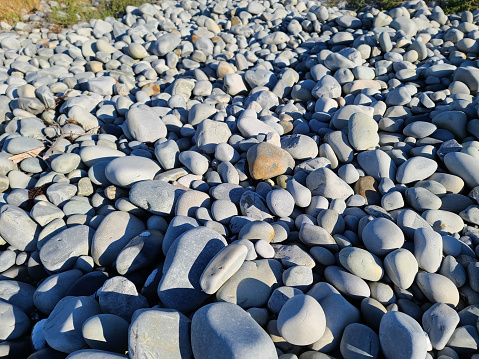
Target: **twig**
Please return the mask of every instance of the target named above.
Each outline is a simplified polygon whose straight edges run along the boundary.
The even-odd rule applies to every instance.
[[[15,163],[19,163],[21,161],[26,158],[35,157],[39,157],[39,154],[46,148],[43,146],[38,148],[21,153],[10,157],[8,158],[11,160]]]

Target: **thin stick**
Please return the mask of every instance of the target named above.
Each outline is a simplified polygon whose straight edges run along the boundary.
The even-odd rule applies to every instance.
[[[24,152],[10,157],[8,158],[11,160],[15,163],[19,163],[21,161],[26,158],[35,157],[39,157],[39,155],[45,148],[43,145],[42,147]]]

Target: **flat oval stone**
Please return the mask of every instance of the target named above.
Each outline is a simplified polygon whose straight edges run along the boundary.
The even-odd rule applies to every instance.
[[[69,173],[78,167],[81,161],[81,157],[77,154],[73,153],[66,153],[58,156],[52,157],[50,165],[53,171],[60,173],[65,174]]]
[[[178,310],[184,313],[190,312],[198,308],[208,296],[202,289],[200,285],[200,279],[202,274],[214,256],[223,248],[227,245],[226,240],[217,232],[205,227],[196,227],[185,232],[172,244],[167,253],[163,270],[163,275],[158,287],[158,295],[161,301],[166,307]]]
[[[396,166],[389,155],[385,152],[381,150],[377,149],[377,150],[366,151],[360,152],[357,156],[358,162],[362,169],[370,176],[374,178],[379,181],[384,177],[389,178],[393,180],[396,178]]]
[[[203,272],[200,279],[200,285],[203,291],[208,294],[213,294],[233,275],[237,272],[245,260],[248,253],[248,249],[246,246],[238,244],[230,244],[215,255]]]
[[[360,278],[370,281],[379,281],[383,275],[383,271],[382,264],[379,258],[378,258],[364,249],[352,247],[345,247],[339,253],[339,261],[343,267]]]
[[[120,157],[113,160],[105,167],[105,177],[113,184],[122,187],[130,187],[134,184],[143,180],[153,180],[156,174],[161,171],[160,166],[152,160],[146,157],[130,156],[125,157]]]
[[[408,315],[404,313],[396,311],[392,311],[384,314],[381,320],[379,331],[379,338],[381,347],[384,354],[388,359],[417,358],[426,358],[427,350],[427,338],[418,322]]]
[[[245,308],[254,307],[260,307],[265,305],[274,289],[282,284],[282,276],[283,270],[281,264],[277,260],[271,259],[260,259],[262,260],[245,261],[237,272],[232,276],[226,282],[216,293],[216,297],[218,301],[224,301],[236,304],[241,307]],[[247,283],[250,285],[243,285]]]
[[[101,350],[91,349],[82,349],[84,350],[80,350],[76,351],[68,356],[69,359],[121,359],[128,358],[128,356],[116,353],[109,352]]]
[[[460,177],[469,186],[473,188],[479,185],[479,159],[473,157],[468,154],[460,152],[449,152],[444,157],[444,162],[447,168],[451,173]]]
[[[252,358],[277,359],[278,356],[273,342],[268,334],[264,330],[250,315],[237,305],[230,303],[211,303],[197,310],[192,320],[191,329],[191,341],[193,352],[195,359],[205,359],[215,357],[246,359]]]
[[[369,251],[378,256],[383,256],[396,249],[401,248],[404,243],[404,235],[399,227],[393,222],[385,218],[376,218],[365,226],[362,233],[362,237],[364,244]]]
[[[295,163],[293,157],[286,151],[278,147],[266,142],[261,142],[261,143],[253,146],[248,149],[247,156],[247,160],[250,173],[253,179],[261,180],[271,178],[283,174],[291,172]]]
[[[337,290],[345,295],[354,299],[361,299],[370,296],[370,291],[369,287],[365,281],[357,276],[348,272],[345,270],[337,266],[328,266],[325,270],[324,274],[327,281],[333,285]]]
[[[320,339],[324,333],[326,328],[326,318],[323,310],[320,304],[312,297],[308,295],[296,295],[289,299],[283,306],[278,316],[277,323],[278,330],[282,337],[290,343],[294,345],[308,345],[313,343]]]
[[[351,116],[348,122],[348,138],[349,142],[354,149],[358,151],[366,150],[370,148],[376,147],[379,143],[378,126],[377,122],[371,117],[361,112],[357,112]]]
[[[14,248],[23,251],[32,251],[36,249],[37,245],[38,236],[40,229],[37,224],[33,221],[23,209],[13,205],[5,205],[0,208],[0,236]]]
[[[121,211],[114,211],[105,217],[96,231],[93,237],[91,245],[91,255],[97,265],[105,266],[110,265],[114,262],[121,251],[130,240],[144,230],[145,230],[145,225],[140,219],[131,214]]]
[[[46,341],[51,348],[66,353],[72,353],[80,349],[86,345],[82,335],[82,327],[85,321],[92,316],[100,314],[100,309],[98,304],[94,298],[82,296],[80,297],[65,297],[57,304],[48,318],[43,328],[43,333]],[[69,330],[64,330],[67,326]]]
[[[73,283],[80,279],[84,274],[78,269],[72,269],[58,274],[52,275],[45,279],[37,288],[34,294],[33,299],[36,308],[43,313],[47,315],[50,314],[60,300],[65,297]]]
[[[184,191],[183,189],[160,180],[144,180],[133,185],[129,193],[129,198],[131,202],[137,206],[157,215],[172,215],[178,199]]]
[[[118,316],[111,314],[98,314],[87,319],[83,325],[82,330],[82,334],[83,338],[90,348],[95,349],[121,353],[126,351],[127,349],[128,332],[129,324],[126,320]]]
[[[424,228],[420,228],[415,231],[414,240],[414,254],[420,268],[428,272],[433,273],[438,271],[442,261],[443,249],[443,240],[440,234],[430,229]]]
[[[413,254],[409,251],[405,249],[401,248],[391,252],[385,257],[384,262],[384,267],[386,272],[388,276],[394,284],[400,288],[405,289],[409,288],[413,283],[415,278],[418,271],[418,265],[416,260]]]
[[[84,164],[90,167],[99,162],[104,161],[110,161],[116,158],[125,156],[125,153],[110,147],[102,146],[96,145],[98,146],[88,146],[83,148],[80,152],[81,159]]]
[[[422,325],[428,336],[433,348],[437,350],[442,350],[447,344],[460,320],[458,313],[452,308],[446,304],[442,303],[436,303],[429,308],[422,316]]]
[[[128,341],[128,351],[130,356],[136,358],[144,357],[147,358],[163,358],[167,359],[182,358],[192,358],[192,351],[190,341],[190,319],[180,312],[173,309],[159,308],[138,310],[133,317],[129,330]]]
[[[449,211],[439,210],[428,210],[423,212],[422,216],[429,225],[434,229],[438,231],[453,233],[459,233],[464,227],[464,221],[459,215]]]
[[[396,179],[399,183],[407,184],[416,181],[424,180],[433,174],[436,170],[438,166],[437,162],[431,159],[421,156],[413,157],[401,164],[397,170]]]
[[[314,196],[321,196],[325,197],[329,199],[341,199],[346,200],[350,196],[354,194],[353,189],[330,169],[328,168],[320,168],[310,173],[306,179],[306,184],[308,188]]]
[[[418,286],[424,294],[431,302],[436,303],[442,303],[449,304],[453,306],[457,306],[459,301],[459,292],[457,288],[451,280],[444,276],[439,274],[422,272],[417,274],[416,278],[416,282]]]
[[[89,254],[90,245],[95,231],[87,225],[78,225],[66,229],[55,235],[44,244],[40,250],[40,259],[44,267],[51,272],[61,272],[73,268],[74,265],[78,257]]]
[[[283,189],[276,189],[269,192],[266,197],[266,201],[269,208],[273,214],[279,217],[289,217],[294,209],[295,201],[293,196],[287,191]]]
[[[11,303],[5,302],[2,299],[0,302],[0,319],[2,323],[0,327],[0,341],[13,340],[21,337],[26,334],[26,333],[30,327],[30,321],[27,315],[19,308]]]
[[[147,266],[154,262],[158,255],[161,253],[164,236],[162,232],[158,230],[151,229],[142,232],[138,235],[130,240],[117,256],[115,263],[116,270],[119,274],[124,275],[134,272]]]
[[[360,359],[366,357],[377,358],[379,353],[380,347],[378,335],[373,330],[367,326],[359,323],[348,324],[343,333],[340,345],[340,349],[341,353],[345,359]]]

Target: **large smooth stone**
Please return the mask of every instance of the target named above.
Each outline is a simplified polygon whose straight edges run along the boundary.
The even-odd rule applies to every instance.
[[[44,280],[37,288],[34,294],[33,300],[35,305],[38,310],[47,315],[50,314],[60,300],[65,297],[73,283],[80,279],[84,274],[78,269],[72,269],[58,274],[52,275]]]
[[[78,225],[66,229],[55,235],[44,244],[40,250],[40,259],[46,270],[53,272],[61,272],[73,268],[74,265],[78,257],[89,254],[90,245],[95,231],[87,225]]]
[[[293,157],[286,151],[278,147],[266,142],[262,142],[249,148],[247,154],[247,160],[250,173],[253,179],[259,180],[268,179],[283,174],[291,172],[295,164]]]
[[[248,253],[248,249],[245,245],[237,244],[230,244],[217,253],[209,263],[202,274],[200,280],[200,284],[203,291],[208,294],[213,294],[233,275],[238,271],[245,260]]]
[[[0,299],[0,341],[11,340],[19,338],[25,334],[30,327],[30,321],[28,317],[21,309],[14,305],[4,301]]]
[[[184,191],[178,187],[163,181],[157,180],[144,180],[133,185],[130,191],[129,196],[130,201],[135,205],[146,210],[151,213],[158,215],[164,215],[168,216],[173,214],[176,203],[179,197]]]
[[[194,358],[199,359],[220,358],[243,359],[259,358],[264,359],[277,359],[278,357],[274,344],[269,335],[264,330],[250,315],[237,305],[230,303],[213,303],[200,308],[193,317],[191,328],[191,340]]]
[[[442,303],[449,304],[453,306],[457,306],[459,302],[459,292],[457,288],[452,281],[448,278],[442,275],[434,273],[429,273],[423,272],[417,274],[416,278],[416,282],[419,288],[429,300],[433,303]]]
[[[396,166],[389,155],[385,152],[381,150],[377,149],[378,150],[365,151],[361,152],[357,155],[357,159],[360,166],[365,171],[367,175],[371,176],[378,181],[385,177],[390,179],[395,180],[397,167]]]
[[[105,177],[113,184],[122,187],[129,187],[138,182],[144,180],[153,180],[156,174],[162,170],[159,165],[149,158],[136,156],[128,156],[126,157],[120,157],[113,160],[105,167]]]
[[[180,312],[173,309],[158,308],[152,309],[144,309],[137,311],[134,315],[129,329],[128,344],[129,354],[131,358],[163,358],[167,359],[188,358],[192,358],[192,351],[190,341],[190,319]]]
[[[274,289],[282,285],[282,274],[283,270],[280,262],[272,259],[263,259],[252,261],[245,261],[236,273],[232,276],[226,282],[216,293],[216,297],[218,301],[224,301],[236,304],[243,308],[256,307],[260,307],[265,305]]]
[[[326,329],[324,334],[318,341],[311,345],[311,349],[327,353],[339,348],[340,343],[343,331],[349,324],[358,322],[360,319],[360,311],[343,297],[333,286],[325,282],[318,282],[307,293],[318,301],[323,309],[326,317]]]
[[[285,340],[294,345],[308,345],[312,344],[321,338],[325,331],[326,327],[326,318],[323,310],[320,304],[312,296],[300,294],[292,297],[284,304],[278,316],[277,325],[278,331]]]
[[[369,252],[363,249],[354,247],[345,247],[339,253],[339,261],[343,267],[353,274],[363,279],[370,281],[379,281],[382,277],[384,272],[382,266],[381,260]]]
[[[119,316],[128,321],[130,321],[133,314],[136,310],[148,307],[148,303],[145,297],[139,294],[135,286],[135,284],[126,278],[121,276],[115,276],[105,281],[102,287],[95,293],[99,303],[101,311],[104,313],[113,314]]]
[[[345,270],[338,266],[329,266],[324,270],[324,275],[327,281],[333,285],[336,289],[344,295],[353,299],[362,299],[370,296],[370,288],[364,280],[357,276]]]
[[[393,283],[398,287],[402,289],[406,289],[410,287],[413,283],[415,278],[418,271],[418,265],[416,260],[414,256],[411,252],[404,248],[400,248],[391,252],[385,257],[384,262],[384,266],[386,273]]]
[[[115,262],[116,269],[119,274],[124,275],[134,272],[149,265],[156,260],[161,251],[163,239],[164,237],[162,232],[158,230],[145,230],[129,241],[127,245],[119,253]]]
[[[345,200],[354,194],[353,190],[347,183],[334,173],[331,169],[323,167],[315,170],[309,174],[306,180],[306,184],[309,190],[310,189],[313,196],[322,196],[331,199],[341,199]]]
[[[458,313],[452,308],[446,304],[442,303],[436,303],[429,308],[422,316],[422,324],[424,329],[428,335],[433,348],[437,350],[442,350],[446,345],[453,334],[460,319]]]
[[[129,356],[116,353],[109,352],[101,350],[91,349],[86,349],[82,350],[76,351],[75,352],[67,356],[68,359],[120,359],[129,358],[127,357]]]
[[[106,216],[98,227],[92,240],[91,251],[91,255],[97,265],[104,266],[111,265],[116,259],[118,255],[130,240],[145,229],[145,225],[140,219],[129,213],[121,211],[114,211]]]
[[[378,335],[370,328],[365,325],[357,323],[354,323],[347,326],[344,330],[340,345],[340,349],[341,353],[345,359],[354,359],[377,358],[379,353],[380,347]]]
[[[24,210],[14,205],[7,204],[0,208],[0,236],[14,248],[23,251],[33,251],[37,249],[37,241],[40,228],[30,217]]]
[[[398,167],[396,175],[396,179],[399,183],[406,184],[416,181],[424,180],[433,174],[436,170],[438,166],[437,162],[431,159],[421,156],[417,156],[409,159]]]
[[[196,227],[184,233],[172,244],[167,253],[163,269],[163,275],[158,287],[158,295],[162,303],[168,308],[172,308],[184,313],[188,313],[198,308],[209,295],[201,290],[200,279],[203,272],[213,257],[223,248],[227,245],[226,240],[217,232],[205,227]]]
[[[118,316],[111,314],[99,314],[94,316],[93,316],[86,320],[82,328],[82,334],[85,341],[91,349],[95,349],[123,353],[127,350],[128,333],[129,323],[124,319]]]
[[[379,331],[379,337],[380,343],[384,356],[389,359],[420,358],[426,358],[427,350],[427,338],[418,322],[408,315],[404,313],[396,311],[392,311],[384,314],[381,320]]]
[[[82,349],[86,344],[82,335],[82,327],[85,321],[92,316],[100,313],[100,309],[98,304],[94,298],[81,296],[83,297],[65,297],[58,303],[50,314],[43,328],[43,334],[48,345],[54,349],[66,353],[70,353]]]
[[[167,135],[167,130],[166,126],[158,114],[152,108],[146,107],[136,107],[129,110],[126,115],[126,119],[123,125],[127,127],[127,132],[134,140],[142,142],[154,142]],[[139,158],[138,156],[133,158]]]
[[[7,302],[14,305],[19,308],[24,312],[30,314],[34,309],[33,296],[36,288],[32,285],[18,281],[12,280],[0,280],[0,300]]]
[[[447,168],[451,173],[456,175],[460,177],[469,187],[473,188],[479,185],[479,159],[471,156],[468,154],[460,152],[449,152],[444,157],[444,162]]]
[[[393,222],[385,218],[379,217],[381,218],[376,218],[367,224],[364,228],[362,233],[362,237],[364,244],[369,251],[378,256],[383,256],[396,249],[400,248],[404,243],[404,235],[400,228]]]

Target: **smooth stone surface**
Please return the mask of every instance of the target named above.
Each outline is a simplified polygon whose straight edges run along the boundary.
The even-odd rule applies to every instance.
[[[399,312],[392,311],[384,314],[381,320],[379,331],[379,340],[384,355],[388,358],[394,359],[405,358],[426,358],[427,348],[427,338],[418,322],[406,314]]]
[[[85,321],[92,316],[100,313],[100,309],[96,300],[90,297],[65,297],[58,303],[50,314],[43,328],[43,334],[48,345],[54,349],[66,353],[71,353],[82,348],[86,344],[82,335],[82,327]],[[66,326],[70,329],[65,331]]]
[[[297,345],[308,345],[314,343],[322,337],[326,328],[326,318],[323,310],[321,306],[313,297],[306,295],[296,295],[289,299],[283,306],[278,316],[277,325],[278,330],[282,337],[292,344]]]
[[[447,344],[460,320],[458,313],[449,306],[443,303],[436,303],[425,312],[422,317],[422,325],[428,336],[433,348],[437,350],[442,350]]]
[[[374,254],[381,257],[400,247],[404,244],[404,235],[400,228],[393,222],[385,218],[375,218],[364,227],[362,234],[363,241],[367,249]]]
[[[130,240],[145,229],[144,223],[138,218],[131,214],[120,211],[114,211],[105,217],[95,232],[91,244],[91,255],[97,265],[111,265],[116,259],[120,252]]]
[[[158,287],[158,295],[163,304],[168,308],[175,309],[184,313],[188,313],[200,307],[203,302],[207,299],[208,295],[202,291],[200,284],[200,279],[202,274],[214,256],[227,245],[226,240],[217,232],[204,227],[197,227],[186,232],[173,242],[167,253],[163,270],[163,275]]]
[[[123,353],[127,350],[128,331],[129,323],[124,319],[118,316],[110,314],[98,314],[87,319],[83,325],[82,330],[83,338],[90,348],[99,350],[103,350],[113,352]]]
[[[213,303],[205,306],[198,310],[193,317],[191,325],[191,341],[194,357],[198,359],[204,359],[214,357],[220,357],[242,359],[252,358],[277,359],[278,357],[273,342],[267,333],[253,319],[253,318],[237,305],[230,303]]]
[[[157,308],[153,309],[143,309],[136,312],[133,318],[129,329],[128,342],[128,351],[130,356],[135,358],[139,357],[178,358],[192,358],[192,351],[190,341],[190,325],[191,321],[182,313],[172,309]]]

